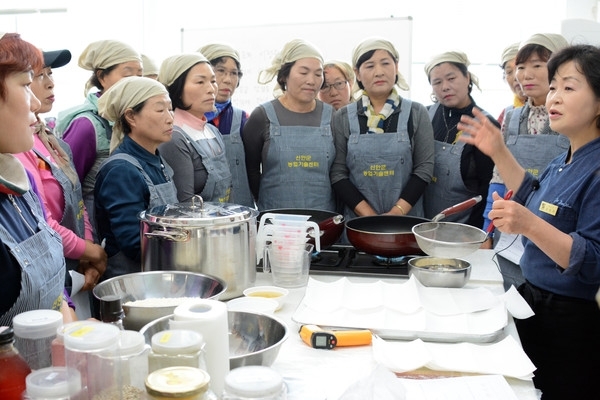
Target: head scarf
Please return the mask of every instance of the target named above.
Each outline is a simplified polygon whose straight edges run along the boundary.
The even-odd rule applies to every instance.
[[[283,45],[284,47],[273,59],[270,67],[264,69],[259,73],[258,80],[258,84],[267,84],[275,78],[283,65],[305,58],[315,58],[323,65],[323,59],[319,50],[310,43],[300,39],[295,39]],[[274,89],[275,96],[283,90],[278,83]]]
[[[466,54],[460,51],[450,51],[448,52],[442,53],[435,56],[425,65],[424,69],[427,76],[429,78],[431,72],[434,67],[442,63],[447,62],[452,62],[462,64],[467,67],[471,64]],[[471,78],[471,82],[481,91],[478,78],[476,75],[469,71]]]
[[[173,84],[175,80],[179,78],[182,74],[196,64],[203,62],[208,63],[208,59],[203,54],[195,52],[197,53],[191,53],[181,54],[169,57],[162,62],[159,73],[158,80],[167,87]]]
[[[337,60],[331,60],[324,63],[324,67],[331,67],[339,69],[347,80],[350,82],[350,85],[353,85],[355,81],[355,76],[353,68],[346,62]]]
[[[141,54],[141,56],[143,67],[143,76],[154,75],[158,75],[159,69],[155,62],[145,54]]]
[[[397,63],[399,59],[399,54],[396,48],[390,41],[381,38],[373,37],[374,38],[369,38],[358,44],[353,51],[352,62],[353,68],[357,68],[358,59],[366,53],[373,50],[384,50],[389,52],[395,59]],[[397,71],[397,80],[396,85],[401,89],[407,91],[410,89],[408,84],[400,71]]]
[[[88,45],[81,54],[78,61],[78,66],[86,70],[93,71],[97,69],[105,69],[123,63],[134,61],[142,62],[141,56],[138,52],[128,45],[119,41],[111,40],[103,40],[94,42]],[[86,84],[85,91],[85,96],[93,85],[90,78]]]
[[[568,46],[568,42],[563,36],[559,34],[549,33],[539,33],[533,35],[524,41],[519,44],[519,50],[525,46],[531,44],[536,44],[544,47],[554,53],[559,50],[563,48]]]
[[[223,57],[229,57],[233,59],[241,65],[240,56],[237,50],[228,45],[224,44],[207,44],[196,51],[202,54],[210,61]]]
[[[516,57],[519,48],[519,44],[518,42],[510,45],[505,48],[502,53],[500,67],[504,68],[505,64]]]
[[[168,94],[165,86],[156,80],[149,78],[134,76],[121,79],[107,90],[98,100],[98,110],[100,115],[110,121],[114,122],[110,146],[110,152],[120,145],[124,137],[123,128],[121,125],[121,116],[125,113],[127,109],[134,107],[154,96]]]

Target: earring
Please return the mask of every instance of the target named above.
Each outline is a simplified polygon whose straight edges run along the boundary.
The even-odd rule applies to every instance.
[[[437,103],[438,101],[438,100],[434,93],[431,93],[430,98],[433,103]]]

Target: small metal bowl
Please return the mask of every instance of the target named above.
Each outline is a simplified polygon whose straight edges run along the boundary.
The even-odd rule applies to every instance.
[[[287,339],[288,333],[287,325],[274,316],[252,312],[242,311],[228,311],[229,345],[229,355],[230,369],[252,365],[271,366],[277,357],[282,344]],[[154,334],[169,329],[169,321],[173,319],[173,315],[169,315],[150,322],[139,331],[144,335],[146,343],[151,344],[151,339]]]
[[[175,271],[147,271],[136,273],[127,274],[109,279],[97,285],[93,290],[93,294],[100,302],[100,310],[104,308],[102,303],[119,302],[124,312],[123,325],[126,330],[138,330],[148,323],[160,317],[172,314],[179,303],[189,298],[218,299],[220,295],[226,291],[227,286],[224,280],[213,276],[193,272]]]
[[[408,261],[408,270],[409,276],[413,275],[425,286],[432,287],[461,288],[467,283],[470,277],[471,265],[469,262],[460,259],[450,258],[443,258],[426,256],[424,257],[417,257],[413,258]]]

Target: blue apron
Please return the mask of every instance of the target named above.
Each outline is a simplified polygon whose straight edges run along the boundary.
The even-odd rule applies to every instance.
[[[443,210],[477,195],[479,193],[469,190],[465,185],[461,173],[461,158],[465,143],[458,140],[453,144],[435,140],[435,155],[434,172],[431,181],[427,187],[423,197],[424,212],[425,218],[431,219]],[[453,222],[466,223],[470,216],[470,212],[464,212],[451,215],[444,218],[444,222]],[[427,110],[431,121],[439,107],[439,103],[436,103]]]
[[[335,148],[330,124],[333,108],[327,104],[323,104],[323,110],[319,127],[303,126],[281,126],[272,103],[268,102],[262,105],[266,112],[270,125],[270,140],[268,152],[266,159],[262,166],[262,172],[257,206],[260,211],[273,209],[288,208],[317,209],[331,211],[335,211],[335,202],[330,180],[329,173],[335,157]]]
[[[255,208],[254,200],[250,190],[245,161],[245,153],[240,132],[241,128],[241,123],[243,111],[237,108],[232,108],[233,112],[230,134],[222,136],[232,178],[232,191],[231,202],[236,204],[243,205],[248,207]]]
[[[230,199],[232,188],[232,175],[227,158],[223,137],[216,127],[207,123],[204,128],[212,131],[216,139],[200,140],[193,140],[184,130],[179,127],[175,126],[174,130],[178,131],[189,142],[199,155],[208,174],[207,180],[203,189],[200,194],[204,201],[211,202],[228,203]],[[217,148],[216,150],[211,147],[210,143],[216,144]]]
[[[350,128],[346,161],[349,172],[349,179],[365,198],[378,215],[386,213],[396,204],[413,170],[412,147],[408,131],[408,122],[411,111],[411,100],[402,98],[400,105],[400,109],[396,131],[383,133],[360,134],[360,127],[358,119],[357,108],[354,104],[348,107],[348,117]],[[410,210],[409,215],[418,216],[423,216],[422,203],[420,199]],[[354,211],[346,207],[345,211],[346,221],[356,217]]]
[[[159,184],[154,184],[135,157],[125,153],[118,153],[110,156],[106,161],[107,163],[117,159],[125,160],[137,167],[147,183],[150,194],[148,209],[162,205],[178,203],[176,187],[172,179],[173,171],[164,161],[165,173],[169,178],[167,182]],[[108,258],[108,265],[105,273],[102,278],[104,280],[125,274],[142,271],[141,261],[134,260],[128,257],[120,250],[118,253]]]
[[[22,312],[39,309],[50,309],[59,310],[61,305],[64,287],[65,263],[61,238],[59,234],[50,228],[44,219],[40,203],[32,192],[28,191],[22,196],[37,221],[38,231],[32,236],[19,243],[12,237],[10,233],[0,226],[0,237],[21,267],[21,291],[16,301],[10,310],[0,317],[0,326],[12,326],[12,318]],[[20,201],[20,207],[25,206]]]

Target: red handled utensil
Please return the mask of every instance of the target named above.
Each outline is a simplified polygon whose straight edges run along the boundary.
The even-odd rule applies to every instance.
[[[491,234],[494,229],[494,225],[493,220],[491,220],[489,226],[488,224],[487,232],[488,236]],[[513,194],[513,190],[508,190],[505,194],[503,198],[505,200],[510,200]]]

